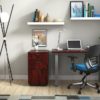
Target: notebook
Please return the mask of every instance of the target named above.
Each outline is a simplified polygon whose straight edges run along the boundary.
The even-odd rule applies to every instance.
[[[82,50],[82,47],[81,40],[67,40],[67,49],[70,50]]]

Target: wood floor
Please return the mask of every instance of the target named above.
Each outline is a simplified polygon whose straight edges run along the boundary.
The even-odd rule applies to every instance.
[[[78,87],[72,87],[71,89],[67,89],[67,86],[69,82],[67,81],[60,81],[60,83],[58,87],[55,86],[53,81],[50,81],[48,85],[49,86],[29,86],[26,80],[14,80],[11,86],[9,82],[10,81],[1,80],[0,83],[0,94],[4,94],[17,95],[27,95],[40,96],[42,95],[47,96],[62,95],[77,95]],[[100,96],[100,94],[97,93],[96,90],[89,87],[87,87],[84,89],[83,90],[81,95],[89,95],[96,96]]]

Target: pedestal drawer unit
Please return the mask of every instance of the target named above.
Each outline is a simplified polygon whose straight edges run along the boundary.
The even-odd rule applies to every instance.
[[[28,81],[29,85],[36,85],[34,86],[38,85],[36,86],[47,85],[48,83],[48,61],[49,57],[48,59],[49,55],[49,52],[46,50],[42,50],[38,51],[32,50],[33,51],[29,51],[28,54]]]

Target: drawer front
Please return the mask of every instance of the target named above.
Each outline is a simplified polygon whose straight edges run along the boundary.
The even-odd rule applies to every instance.
[[[44,59],[44,60],[48,59],[48,53],[28,53],[28,56],[29,60],[38,61],[40,61]]]
[[[43,65],[43,67],[48,66],[48,53],[37,53],[39,54],[36,53],[34,54],[29,54],[28,57],[28,66],[32,68],[40,68],[38,67],[42,68]]]
[[[48,70],[40,70],[34,69],[36,70],[32,70],[32,71],[28,76],[28,83],[31,85],[47,85],[48,83]]]
[[[42,70],[43,69],[48,69],[48,65],[42,62],[36,62],[33,64],[28,64],[29,67],[28,68],[29,72],[30,71],[34,69],[38,69]]]

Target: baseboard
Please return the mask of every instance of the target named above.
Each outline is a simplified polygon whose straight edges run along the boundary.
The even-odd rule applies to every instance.
[[[13,75],[13,79],[20,79],[18,80],[23,79],[27,80],[28,78],[28,76],[26,75]],[[0,79],[9,79],[9,75],[0,75]]]
[[[58,80],[80,80],[82,77],[82,75],[59,75]],[[15,79],[20,79],[18,80],[23,79],[27,80],[28,78],[28,76],[26,75],[13,75],[14,80]],[[98,76],[96,75],[90,75],[89,77],[88,75],[88,80],[98,80]],[[9,76],[8,75],[4,76],[6,75],[0,75],[0,79],[9,79]],[[55,79],[54,75],[50,75],[49,78],[49,80],[54,80]]]
[[[81,80],[83,76],[81,75],[59,75],[58,80]],[[91,75],[86,78],[89,80],[98,80],[98,76],[96,75]],[[54,78],[55,80],[54,75],[50,75],[49,79],[52,80],[54,80]]]

